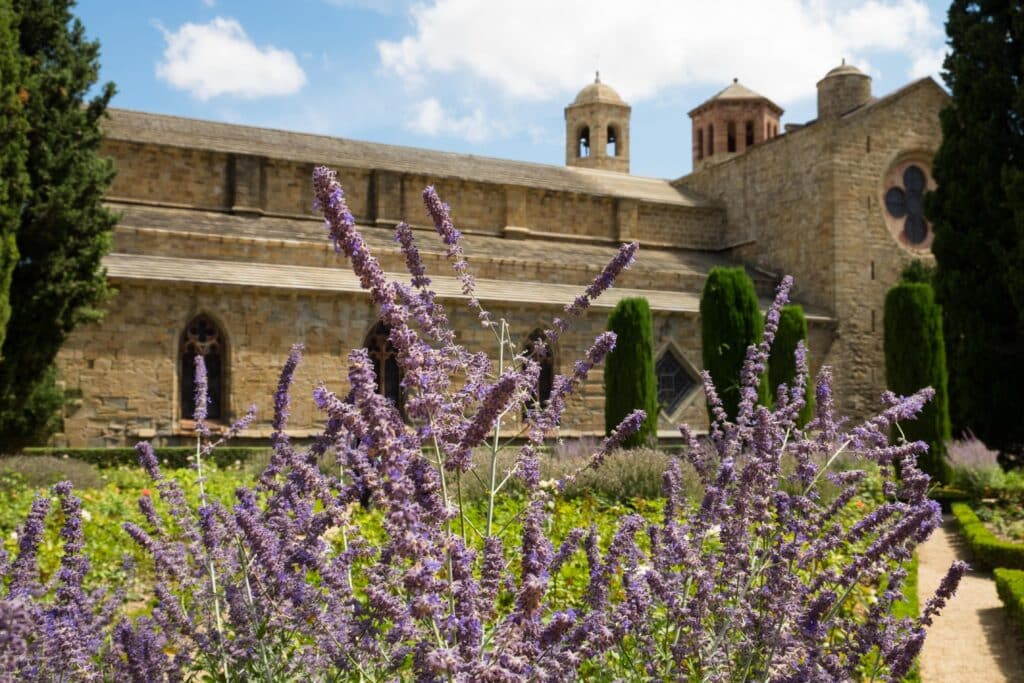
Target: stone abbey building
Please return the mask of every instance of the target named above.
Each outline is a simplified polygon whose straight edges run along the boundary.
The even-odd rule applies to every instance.
[[[144,438],[168,445],[191,437],[191,357],[202,352],[211,370],[212,417],[226,424],[256,402],[259,419],[243,437],[268,437],[276,379],[292,343],[303,342],[306,357],[297,374],[291,422],[295,436],[312,436],[322,422],[309,395],[318,380],[343,393],[348,349],[367,345],[377,359],[382,392],[397,396],[400,379],[374,311],[347,264],[335,254],[311,208],[311,170],[319,163],[336,168],[360,227],[387,272],[404,273],[404,263],[392,236],[399,220],[416,228],[419,247],[461,338],[472,349],[493,349],[493,339],[461,305],[463,298],[421,204],[421,190],[430,183],[453,208],[483,303],[523,341],[539,331],[596,275],[624,240],[641,242],[639,261],[553,350],[550,372],[567,372],[605,324],[610,307],[622,296],[645,296],[653,309],[662,429],[669,433],[680,420],[701,428],[708,423],[696,376],[701,366],[699,296],[708,270],[716,265],[743,264],[766,301],[783,273],[795,276],[794,298],[809,314],[812,368],[834,366],[841,410],[861,416],[875,406],[885,385],[881,327],[884,295],[907,261],[929,253],[930,229],[921,212],[921,194],[931,186],[930,161],[940,142],[938,114],[948,97],[930,78],[917,81],[883,97],[872,96],[870,77],[844,64],[818,82],[818,118],[782,128],[780,107],[736,81],[691,111],[693,172],[676,180],[630,176],[630,107],[607,85],[595,79],[566,109],[566,166],[551,166],[408,148],[113,109],[102,151],[114,159],[119,172],[106,200],[122,215],[105,269],[117,292],[103,321],[76,329],[58,357],[62,379],[73,398],[58,443],[73,446],[122,445]],[[598,434],[603,428],[603,382],[599,371],[569,407],[564,434]]]

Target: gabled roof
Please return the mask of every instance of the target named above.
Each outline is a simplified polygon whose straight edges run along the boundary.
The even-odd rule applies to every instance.
[[[193,119],[110,108],[110,118],[103,122],[104,135],[112,140],[260,156],[303,163],[335,165],[392,171],[425,176],[429,179],[452,178],[478,182],[513,185],[548,190],[631,199],[656,203],[701,207],[718,206],[694,192],[673,187],[667,179],[650,178],[603,170],[549,165],[422,149]]]
[[[865,112],[871,111],[878,107],[895,101],[920,89],[930,87],[939,92],[948,99],[949,95],[933,78],[925,76],[908,84],[879,98],[873,98],[868,102],[842,115],[839,119],[845,119],[857,116]],[[816,122],[811,120],[808,124]]]

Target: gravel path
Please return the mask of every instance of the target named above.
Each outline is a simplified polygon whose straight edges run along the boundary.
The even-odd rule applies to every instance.
[[[921,658],[922,683],[1024,683],[1024,641],[1007,616],[997,595],[995,583],[990,572],[972,571],[963,578],[957,593],[928,631]],[[957,558],[971,561],[956,530],[956,521],[948,515],[942,525],[924,545],[918,547],[919,567],[919,596],[922,607],[938,585],[951,563]]]

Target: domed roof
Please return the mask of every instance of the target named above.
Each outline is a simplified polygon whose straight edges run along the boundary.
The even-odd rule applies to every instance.
[[[825,78],[829,78],[835,76],[855,75],[856,76],[868,76],[853,65],[846,64],[845,59],[843,59],[842,64],[830,70],[825,76]]]
[[[573,105],[577,105],[595,103],[608,103],[626,105],[625,101],[621,97],[613,88],[606,84],[601,82],[599,72],[595,76],[594,82],[586,86],[581,90],[573,101]]]

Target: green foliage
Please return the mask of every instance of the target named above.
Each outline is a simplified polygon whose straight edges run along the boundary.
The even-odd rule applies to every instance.
[[[114,93],[114,84],[105,84],[90,101],[85,98],[98,79],[99,43],[87,40],[83,26],[70,12],[70,0],[14,0],[11,5],[23,71],[17,87],[29,127],[25,167],[29,182],[15,239],[19,257],[12,275],[9,298],[11,311],[0,364],[0,440],[8,449],[41,440],[60,425],[54,418],[61,404],[53,401],[57,386],[50,368],[62,343],[77,325],[100,318],[98,306],[111,295],[100,261],[109,250],[116,216],[101,204],[115,172],[110,161],[97,156],[101,138],[99,124]]]
[[[703,290],[700,305],[703,366],[710,374],[727,415],[731,419],[735,419],[740,398],[740,375],[748,345],[759,343],[763,329],[763,320],[753,282],[742,267],[715,267],[710,271]],[[762,381],[760,389],[763,401],[768,395],[766,383]]]
[[[608,434],[629,414],[636,409],[643,409],[647,416],[640,429],[622,443],[625,448],[653,444],[657,439],[657,420],[659,409],[657,395],[657,382],[654,371],[653,324],[649,305],[645,298],[627,298],[620,301],[609,316],[608,329],[617,335],[615,349],[607,356],[604,373],[605,399],[605,429]]]
[[[806,319],[802,307],[796,304],[790,304],[782,307],[778,328],[769,358],[768,379],[769,396],[774,398],[777,387],[783,384],[790,388],[796,376],[795,354],[798,342],[803,341],[806,349],[808,336]],[[802,428],[813,416],[815,398],[813,380],[808,373],[805,389],[806,405],[799,415],[798,423]]]
[[[902,282],[911,283],[923,283],[932,285],[934,276],[934,267],[927,265],[919,259],[914,259],[902,270],[900,278]]]
[[[998,594],[1008,613],[1017,623],[1022,635],[1024,635],[1024,571],[1004,568],[995,568],[994,575]]]
[[[28,189],[28,178],[25,169],[28,123],[24,114],[19,85],[22,81],[23,63],[17,48],[17,36],[14,26],[14,14],[9,3],[0,1],[0,349],[3,344],[7,323],[10,317],[9,291],[14,267],[18,260],[16,237],[20,218],[20,209]]]
[[[21,450],[24,456],[66,457],[102,467],[135,466],[139,464],[138,455],[134,448],[70,448],[48,447],[31,447]],[[228,467],[236,463],[245,463],[251,459],[260,458],[271,451],[267,447],[218,447],[209,457],[217,466]],[[193,464],[196,452],[196,447],[155,447],[155,453],[162,466],[173,468],[187,468]]]
[[[917,419],[898,426],[908,441],[923,440],[929,444],[929,451],[919,464],[934,480],[945,482],[950,479],[946,459],[946,445],[950,438],[945,350],[942,332],[942,310],[935,304],[932,286],[922,283],[899,283],[887,293],[884,311],[884,346],[887,387],[898,395],[909,395],[929,385],[935,390],[935,395]]]
[[[89,586],[120,584],[127,578],[122,568],[123,556],[126,552],[138,562],[138,574],[129,586],[127,610],[132,613],[150,609],[143,601],[149,596],[154,579],[151,557],[127,537],[122,528],[123,522],[145,523],[138,506],[140,496],[152,496],[158,510],[166,512],[166,504],[160,498],[147,474],[139,467],[119,467],[94,471],[100,482],[90,481],[91,486],[76,489],[86,513],[83,523],[87,554],[90,560]],[[617,501],[582,492],[570,499],[553,500],[551,538],[557,546],[573,528],[594,524],[603,547],[607,547],[621,517],[628,514],[640,514],[653,522],[663,514],[663,501],[639,498]],[[19,462],[0,458],[0,548],[12,554],[17,553],[17,538],[12,534],[22,523],[36,492],[48,493],[27,480],[25,470],[31,467],[28,457]],[[553,595],[566,606],[582,604],[589,581],[589,567],[584,553],[575,553],[553,580]],[[235,491],[240,486],[252,486],[257,476],[247,467],[208,467],[204,465],[205,489],[210,497],[230,507],[235,501]],[[43,578],[49,578],[58,569],[61,555],[57,521],[51,518],[40,554]],[[519,520],[526,499],[517,494],[499,498],[496,518],[508,524],[512,537],[519,535]],[[360,509],[355,512],[361,536],[371,543],[382,543],[386,537],[382,527],[380,511]],[[199,493],[195,470],[164,467],[162,474],[179,482],[192,506],[197,504]],[[485,522],[487,513],[486,498],[481,497],[467,504],[468,519],[480,529]]]
[[[936,259],[934,287],[945,314],[945,339],[949,358],[951,410],[956,434],[970,429],[990,447],[1006,452],[1024,452],[1024,420],[1020,420],[1021,389],[1024,385],[1024,130],[1019,123],[1024,115],[1024,11],[1016,0],[1001,0],[979,3],[969,0],[953,0],[946,25],[951,50],[944,63],[944,78],[953,98],[941,114],[943,140],[932,167],[937,190],[926,196],[925,210],[935,230],[932,251]]]
[[[1003,567],[1024,569],[1024,543],[1014,543],[1000,539],[991,532],[968,504],[961,502],[954,502],[951,506],[951,510],[959,525],[963,536],[975,560],[988,568]]]

